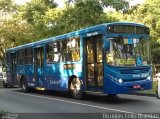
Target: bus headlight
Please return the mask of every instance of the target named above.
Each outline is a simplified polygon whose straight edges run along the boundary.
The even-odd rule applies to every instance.
[[[122,84],[120,83],[123,83],[123,81],[120,77],[119,79],[114,77],[110,75],[108,75],[114,82]]]
[[[147,80],[151,80],[151,76],[149,76],[148,75]]]
[[[118,82],[121,83],[124,81],[120,78],[119,80],[118,78]]]

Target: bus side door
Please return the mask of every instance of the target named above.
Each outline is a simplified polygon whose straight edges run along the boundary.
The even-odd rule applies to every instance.
[[[102,55],[103,49],[103,35],[101,34],[97,35],[91,36],[88,37],[85,37],[83,43],[84,41],[84,53],[83,57],[84,65],[84,74],[85,80],[87,91],[93,91],[91,90],[95,91],[101,89],[102,89],[103,85],[103,59]]]
[[[44,73],[44,47],[37,47],[39,48],[35,48],[34,51],[34,74],[36,85],[36,87],[43,88],[45,88],[45,83],[44,76],[43,71]]]

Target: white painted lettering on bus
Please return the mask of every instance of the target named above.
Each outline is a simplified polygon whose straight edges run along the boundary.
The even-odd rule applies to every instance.
[[[88,38],[89,36],[98,35],[98,32],[93,32],[91,33],[87,33]]]

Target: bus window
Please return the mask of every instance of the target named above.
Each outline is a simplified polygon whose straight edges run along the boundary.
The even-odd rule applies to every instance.
[[[46,58],[46,62],[48,63],[52,63],[59,62],[61,58],[60,50],[61,52],[60,42],[52,42],[54,43],[47,44],[46,47],[46,53],[47,51],[46,55],[47,54]]]
[[[103,49],[102,41],[103,40],[99,39],[97,41],[97,62],[102,62],[102,47]]]
[[[43,66],[44,56],[44,54],[43,49],[39,49],[41,48],[37,49],[36,63],[36,66]]]
[[[63,50],[62,53],[63,51],[62,56],[62,60],[65,61],[79,61],[80,59],[80,39],[78,38],[73,38],[65,40],[62,42],[62,48]]]
[[[26,49],[25,50],[25,64],[32,64],[33,62],[33,49],[32,48],[28,48]]]
[[[74,61],[79,61],[80,59],[80,55],[79,50],[75,50],[71,51],[71,53],[73,62]]]
[[[107,50],[106,54],[107,64],[115,66],[139,66],[139,65],[143,66],[148,65],[150,64],[149,43],[146,39],[138,39],[124,38],[121,39],[117,38],[111,38],[110,41],[110,49],[109,53]]]
[[[91,40],[88,40],[87,43],[87,61],[89,62],[93,62],[94,58],[93,57],[93,44]]]
[[[23,65],[25,60],[24,53],[25,55],[25,50],[23,49],[24,50],[19,50],[17,53],[17,64],[19,65]]]

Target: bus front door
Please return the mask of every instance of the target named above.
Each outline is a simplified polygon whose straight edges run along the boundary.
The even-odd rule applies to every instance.
[[[86,87],[86,88],[88,91],[93,90],[98,91],[98,89],[102,89],[103,85],[103,60],[102,56],[103,48],[102,49],[103,45],[103,39],[102,35],[95,35],[97,36],[93,36],[84,38],[84,67],[85,65],[84,70],[84,75],[86,76],[84,76],[86,80],[85,79]]]
[[[35,48],[34,51],[35,54],[34,55],[35,58],[33,59],[35,59],[34,64],[34,75],[37,89],[38,88],[45,88],[45,82],[43,74],[44,66],[44,47],[37,47],[39,48]]]
[[[10,85],[12,86],[17,85],[18,81],[17,83],[16,74],[16,53],[11,53],[10,56],[10,64],[11,78]]]

